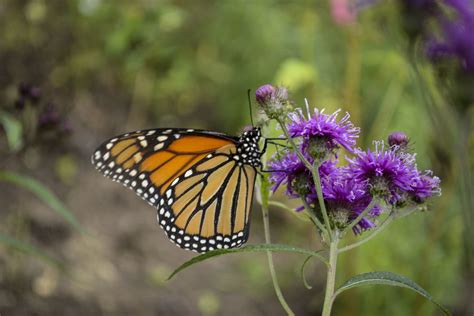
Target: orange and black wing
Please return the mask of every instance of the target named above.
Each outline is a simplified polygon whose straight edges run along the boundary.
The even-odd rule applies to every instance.
[[[226,135],[212,132],[181,129],[156,129],[130,133],[111,139],[99,147],[93,155],[92,162],[104,175],[127,186],[158,209],[157,217],[160,225],[165,231],[169,239],[181,247],[199,252],[205,252],[213,249],[238,247],[244,243],[248,237],[250,211],[256,175],[255,167],[236,161],[237,140]]]

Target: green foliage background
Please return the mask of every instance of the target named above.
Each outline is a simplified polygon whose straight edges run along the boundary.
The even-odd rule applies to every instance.
[[[416,149],[421,170],[429,168],[442,178],[443,196],[434,200],[430,211],[402,219],[361,249],[342,254],[338,282],[342,282],[354,274],[376,270],[394,271],[412,278],[441,302],[460,314],[468,311],[464,289],[473,286],[463,282],[463,224],[455,174],[450,173],[451,153],[438,140],[439,126],[434,126],[422,98],[406,53],[408,44],[402,29],[397,1],[382,1],[360,12],[352,25],[337,25],[332,19],[327,1],[201,1],[1,0],[0,8],[0,107],[11,110],[18,82],[28,81],[41,87],[45,98],[54,99],[75,126],[74,132],[60,149],[55,145],[25,147],[21,153],[6,153],[0,162],[1,169],[34,175],[63,198],[78,218],[84,222],[87,211],[82,201],[68,200],[71,192],[84,191],[83,199],[101,194],[80,185],[82,177],[88,177],[113,191],[116,196],[133,194],[109,183],[90,170],[87,157],[103,139],[130,130],[150,127],[183,126],[211,129],[236,134],[249,122],[246,91],[268,82],[288,86],[298,106],[304,106],[304,97],[313,106],[333,111],[340,108],[351,113],[353,122],[362,128],[360,147],[370,146],[373,139],[385,139],[393,130],[403,130],[409,135]],[[263,254],[232,256],[204,266],[218,283],[199,279],[199,270],[190,270],[173,282],[163,282],[164,277],[184,258],[155,257],[155,266],[138,274],[150,297],[147,304],[125,302],[125,310],[136,314],[173,313],[181,309],[144,309],[154,305],[181,304],[185,298],[194,314],[209,315],[240,312],[247,315],[282,313],[273,294]],[[53,311],[61,313],[68,310],[64,305],[97,307],[71,309],[70,313],[114,314],[113,306],[122,306],[120,302],[101,301],[101,292],[89,283],[88,291],[92,296],[82,295],[80,282],[66,274],[51,272],[46,262],[32,267],[27,258],[9,250],[0,250],[1,266],[0,313],[4,310],[15,314]],[[336,301],[334,315],[430,315],[436,312],[432,305],[409,291],[394,288],[368,287],[346,292]],[[308,278],[314,282],[314,288],[308,292],[297,275],[302,258],[278,254],[277,267],[283,290],[297,314],[317,314],[322,305],[323,267],[318,263],[308,266]],[[6,209],[1,214],[0,231],[37,244],[29,231],[28,218],[39,214],[29,212],[34,203],[24,203],[26,192],[9,188],[0,193]],[[317,248],[318,244],[307,225],[278,209],[271,209],[274,242]],[[47,298],[28,286],[38,274],[55,276],[59,285]],[[57,249],[46,242],[47,253],[63,258],[66,264],[76,258],[74,248],[62,247]],[[253,213],[252,242],[264,240],[259,209]],[[83,237],[70,227],[74,239],[88,238],[87,245],[100,244],[99,229],[83,224],[86,230],[92,230],[92,237]],[[140,209],[146,207],[136,198],[130,204],[145,222],[150,215]],[[436,90],[430,66],[420,59],[420,65]],[[153,246],[180,252],[162,239]],[[232,306],[232,292],[242,296],[238,306]],[[58,298],[48,306],[38,305],[38,301],[52,302],[51,297]],[[152,236],[162,233],[157,231],[135,232]],[[60,289],[67,292],[67,299],[61,299]],[[116,290],[130,291],[124,284]],[[168,294],[153,296],[154,291]],[[50,234],[46,226],[41,234]],[[173,291],[176,286],[184,293]],[[283,194],[275,196],[284,201]]]

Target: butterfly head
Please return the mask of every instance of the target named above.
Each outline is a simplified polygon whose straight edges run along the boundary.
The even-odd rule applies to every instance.
[[[238,149],[238,154],[242,160],[243,163],[249,164],[255,167],[261,167],[261,160],[260,158],[262,154],[259,148],[258,143],[261,137],[261,131],[259,127],[253,127],[250,129],[246,129],[242,134],[239,139]]]

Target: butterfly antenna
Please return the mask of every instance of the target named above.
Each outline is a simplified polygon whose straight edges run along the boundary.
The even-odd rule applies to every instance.
[[[251,89],[248,89],[247,93],[248,95],[248,99],[249,109],[250,119],[252,126],[255,126],[253,121],[252,110],[251,95],[250,96],[251,92]]]

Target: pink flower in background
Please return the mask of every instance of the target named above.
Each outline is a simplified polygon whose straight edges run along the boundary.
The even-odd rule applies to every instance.
[[[352,24],[355,20],[355,14],[351,8],[349,4],[349,0],[332,0],[330,1],[331,9],[331,14],[333,19],[335,23],[341,25],[345,25]]]

